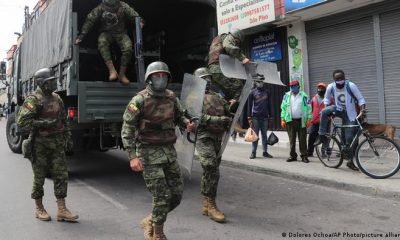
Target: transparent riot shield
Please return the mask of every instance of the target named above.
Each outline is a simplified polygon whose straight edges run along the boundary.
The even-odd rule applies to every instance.
[[[183,108],[187,111],[187,115],[193,120],[200,119],[202,112],[204,95],[207,82],[201,78],[195,76],[190,74],[185,74],[181,93],[180,102]],[[195,141],[196,139],[195,134],[186,132],[186,129],[179,129],[177,126],[176,130],[177,140],[175,146],[177,152],[177,156],[178,162],[182,170],[184,176],[190,179],[191,175],[195,149]]]
[[[280,85],[285,86],[280,80],[276,64],[268,62],[252,62],[248,64],[244,65],[238,60],[234,58],[227,55],[222,54],[220,57],[220,65],[222,72],[226,77],[231,78],[243,79],[246,80],[240,96],[239,105],[233,118],[229,131],[225,132],[222,141],[221,148],[218,154],[218,157],[221,157],[225,149],[230,137],[234,130],[234,124],[238,121],[250,92],[253,86],[254,80],[257,76],[261,75],[265,78],[264,82],[271,84]]]

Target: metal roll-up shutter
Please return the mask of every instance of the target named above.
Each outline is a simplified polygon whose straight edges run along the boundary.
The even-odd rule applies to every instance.
[[[400,83],[400,11],[398,10],[393,12],[385,13],[380,16],[381,38],[383,62],[384,80],[385,100],[386,122],[400,127],[400,99],[399,95]]]
[[[367,17],[334,25],[317,28],[308,28],[307,35],[310,88],[314,95],[317,82],[332,83],[332,72],[336,69],[341,69],[346,73],[346,78],[356,83],[367,102],[367,108],[369,109],[368,118],[371,122],[379,122],[377,79],[374,42],[373,23],[372,17]]]

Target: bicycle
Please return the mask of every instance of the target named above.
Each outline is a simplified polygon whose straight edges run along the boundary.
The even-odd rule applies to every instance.
[[[371,136],[368,131],[362,127],[362,121],[363,113],[360,113],[356,118],[357,125],[338,125],[333,121],[334,115],[330,117],[332,124],[332,130],[327,136],[328,140],[324,143],[316,146],[316,152],[319,159],[325,166],[332,168],[337,168],[341,166],[344,159],[352,159],[351,149],[357,144],[358,145],[355,151],[356,163],[361,171],[368,176],[377,179],[382,179],[390,177],[397,173],[400,168],[400,148],[393,140],[383,136]],[[354,136],[350,146],[345,143],[344,134],[340,133],[344,130],[350,128],[357,128],[357,132]],[[358,144],[361,134],[365,138]]]

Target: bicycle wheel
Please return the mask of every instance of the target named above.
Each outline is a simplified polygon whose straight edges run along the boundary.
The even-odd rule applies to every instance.
[[[400,166],[400,149],[398,145],[392,140],[386,137],[382,136],[375,136],[368,139],[365,139],[361,142],[356,150],[356,161],[361,171],[367,175],[373,178],[380,179],[387,178],[392,176],[399,170]]]
[[[326,167],[335,168],[337,168],[342,165],[343,159],[341,152],[341,146],[337,138],[335,137],[329,137],[327,146],[325,147],[321,144],[315,147],[316,152],[319,159]]]

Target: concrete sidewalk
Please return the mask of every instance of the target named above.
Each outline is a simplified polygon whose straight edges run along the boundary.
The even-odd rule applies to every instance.
[[[309,158],[310,162],[307,164],[300,161],[288,163],[286,160],[289,156],[289,149],[287,132],[273,132],[279,137],[280,141],[276,146],[269,147],[268,152],[275,157],[271,159],[262,157],[262,147],[259,146],[256,159],[249,159],[251,151],[251,144],[243,141],[243,138],[237,138],[236,142],[229,142],[223,156],[223,165],[252,171],[285,178],[316,184],[359,193],[367,195],[400,200],[400,174],[398,173],[390,178],[386,179],[373,179],[359,171],[353,171],[347,168],[345,160],[340,168],[336,169],[325,167],[316,156]]]

